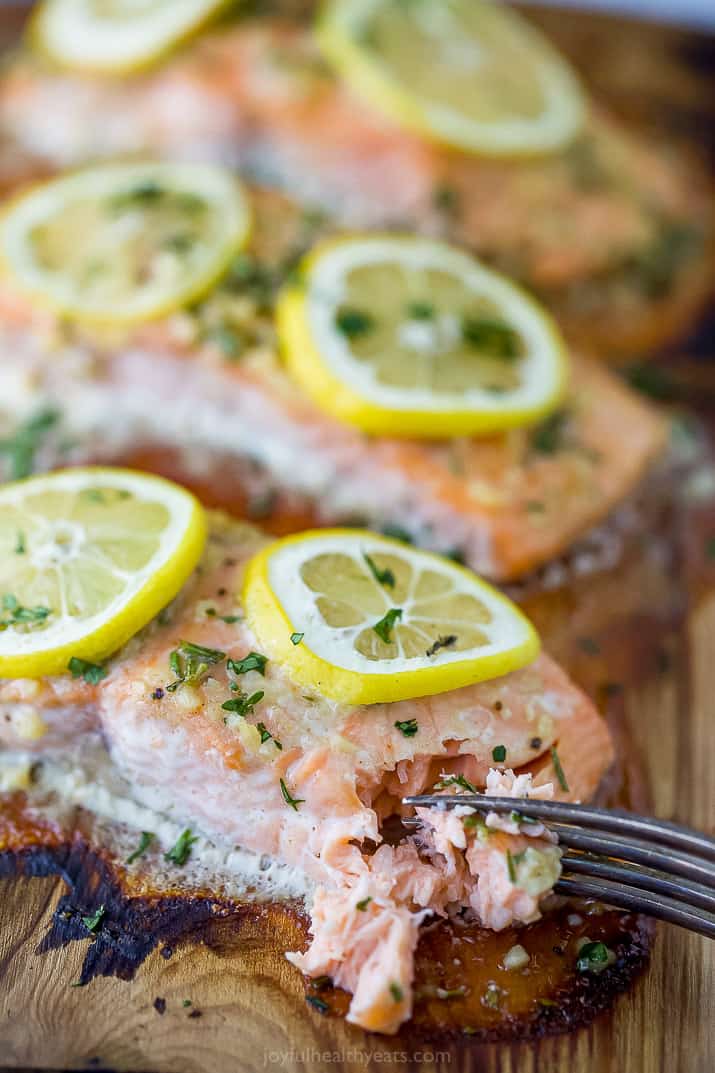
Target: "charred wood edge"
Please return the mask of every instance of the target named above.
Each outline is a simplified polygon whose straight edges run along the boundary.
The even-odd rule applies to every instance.
[[[65,947],[71,942],[90,939],[77,984],[83,985],[100,976],[131,980],[151,952],[158,946],[163,957],[170,958],[175,948],[183,942],[201,942],[211,947],[222,945],[222,937],[228,943],[243,920],[256,918],[256,906],[193,892],[169,894],[133,893],[123,889],[121,867],[104,853],[93,849],[81,835],[52,846],[38,845],[0,852],[0,878],[57,876],[69,888],[59,901],[48,931],[36,948],[37,955]],[[405,1040],[462,1040],[469,1043],[528,1040],[572,1031],[611,1007],[616,996],[629,988],[635,976],[645,967],[654,930],[652,921],[621,912],[622,931],[614,949],[616,961],[601,974],[577,974],[549,1000],[553,1005],[534,1004],[534,1011],[521,1017],[508,1016],[498,1026],[472,1028],[467,1024],[456,1026],[421,1023],[420,1014],[405,1028]],[[325,1013],[336,1014],[333,1002],[344,1003],[344,992],[306,979],[304,991],[312,1009],[326,1006]],[[103,905],[105,912],[92,932],[81,919],[94,913]],[[280,907],[295,918],[302,916],[294,906]]]
[[[234,929],[245,919],[256,916],[256,906],[215,897],[199,892],[155,893],[131,892],[123,889],[120,866],[105,854],[93,848],[78,834],[72,840],[51,846],[38,845],[0,853],[0,878],[58,876],[69,890],[60,899],[48,931],[36,948],[37,954],[65,947],[72,941],[93,939],[86,951],[78,984],[85,985],[97,976],[114,976],[129,981],[151,952],[161,944],[164,958],[170,957],[175,947],[184,941],[203,942],[210,946],[218,942],[222,921]],[[81,918],[94,914],[103,905],[104,913],[91,932]]]

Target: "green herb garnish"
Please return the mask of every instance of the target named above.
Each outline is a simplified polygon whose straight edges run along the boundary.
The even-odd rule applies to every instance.
[[[518,333],[506,323],[497,319],[488,317],[475,317],[465,316],[462,320],[462,337],[465,342],[485,353],[490,357],[511,361],[519,357],[520,347],[520,341]]]
[[[1,601],[2,611],[8,612],[6,616],[0,619],[0,631],[12,626],[26,625],[30,627],[41,625],[51,613],[51,609],[43,606],[37,606],[30,608],[22,606],[13,594],[4,594]]]
[[[569,416],[567,411],[558,409],[537,426],[531,433],[530,442],[532,450],[544,454],[554,454],[564,446],[564,438]]]
[[[244,717],[254,711],[255,705],[259,703],[265,695],[263,691],[258,691],[248,696],[242,692],[236,696],[226,701],[221,705],[222,709],[231,713]]]
[[[506,747],[503,745],[498,745],[493,748],[492,753],[492,757],[493,761],[497,763],[501,763],[505,761],[506,757]]]
[[[607,946],[601,941],[595,941],[584,944],[579,951],[576,963],[576,967],[579,972],[599,972],[609,964],[609,951]]]
[[[479,790],[462,774],[452,774],[446,776],[433,786],[435,790],[442,790],[454,785],[458,786],[473,794],[477,794]]]
[[[556,746],[552,745],[550,750],[553,766],[561,789],[565,792],[569,792],[569,786],[562,767],[557,751]]]
[[[174,863],[179,866],[183,866],[191,855],[191,850],[194,843],[198,840],[198,836],[194,836],[190,828],[186,828],[181,834],[172,848],[164,855],[164,859]]]
[[[19,555],[26,553],[26,544],[25,535],[22,531],[18,531],[14,553]]]
[[[152,832],[142,831],[141,834],[139,843],[137,847],[129,856],[126,860],[126,864],[131,864],[140,857],[144,855],[155,837]]]
[[[293,645],[297,645],[300,644],[304,637],[304,632],[295,632],[290,635],[290,639]]]
[[[36,454],[47,434],[59,422],[60,414],[56,409],[47,408],[40,411],[18,427],[13,436],[0,442],[0,456],[7,458],[8,476],[11,481],[28,477],[33,471]]]
[[[422,301],[415,301],[408,303],[407,314],[410,319],[423,320],[429,320],[434,318],[435,314],[435,307],[430,303]]]
[[[357,338],[370,332],[375,327],[375,319],[369,314],[360,310],[348,307],[341,307],[335,314],[335,325],[338,330],[349,339]]]
[[[372,627],[374,631],[386,645],[392,643],[392,631],[396,622],[402,619],[403,613],[402,609],[396,608],[392,608],[376,623]]]
[[[367,896],[367,897],[356,903],[356,909],[363,912],[366,911],[368,906],[372,900],[372,896]]]
[[[398,983],[394,981],[392,981],[389,986],[390,993],[393,998],[395,1002],[400,1002],[404,999],[404,994],[402,989]]]
[[[241,675],[253,671],[257,671],[260,675],[265,676],[265,666],[269,659],[265,656],[256,652],[251,652],[246,656],[239,660],[228,659],[227,664],[227,668],[236,675]]]
[[[170,667],[176,677],[175,681],[167,685],[166,689],[170,692],[174,692],[184,684],[194,683],[199,681],[212,665],[222,662],[227,657],[224,652],[189,642],[182,641],[177,649],[171,652],[169,658]]]
[[[279,781],[282,795],[285,801],[294,811],[298,811],[298,805],[304,802],[305,799],[300,799],[293,797],[287,787],[285,781],[281,778]]]
[[[272,741],[277,749],[282,750],[284,745],[268,731],[263,722],[257,722],[256,727],[260,734],[261,745],[272,739]]]
[[[416,718],[412,718],[404,721],[396,721],[394,725],[404,736],[409,738],[413,737],[418,733],[419,727]]]
[[[102,903],[91,916],[82,916],[82,922],[89,932],[94,933],[105,915],[105,907]]]
[[[363,552],[363,557],[372,575],[377,582],[384,587],[394,588],[395,584],[395,577],[393,571],[388,568],[381,570],[379,569],[369,554]]]
[[[73,678],[77,678],[82,677],[89,684],[96,685],[107,676],[109,672],[103,665],[94,663],[75,657],[71,657],[68,664],[68,669],[71,673]]]

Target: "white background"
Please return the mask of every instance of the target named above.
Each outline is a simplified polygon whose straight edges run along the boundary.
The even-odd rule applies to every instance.
[[[633,13],[669,22],[702,27],[715,30],[715,0],[540,0],[540,2],[550,3],[555,7],[579,7],[590,10],[617,11]]]

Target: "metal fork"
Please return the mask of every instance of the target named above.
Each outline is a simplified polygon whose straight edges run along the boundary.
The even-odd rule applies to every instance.
[[[559,843],[571,850],[562,856],[563,873],[554,889],[557,894],[597,899],[615,907],[642,913],[676,924],[715,939],[715,839],[677,824],[620,810],[536,799],[494,797],[466,793],[461,795],[425,795],[405,797],[402,802],[407,806],[447,808],[467,806],[479,812],[516,813],[521,817],[540,821],[558,836]],[[419,819],[406,819],[408,825],[420,824]]]

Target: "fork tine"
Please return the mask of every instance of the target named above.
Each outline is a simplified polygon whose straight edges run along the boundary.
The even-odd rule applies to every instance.
[[[673,878],[653,870],[635,867],[615,861],[605,861],[585,855],[566,854],[560,860],[565,873],[574,873],[626,883],[632,887],[663,895],[715,913],[715,892],[700,884]]]
[[[708,863],[686,854],[679,853],[672,849],[660,850],[655,846],[636,839],[624,838],[617,838],[560,824],[549,824],[549,828],[557,835],[560,845],[626,861],[691,879],[715,890],[715,869]]]
[[[615,907],[646,914],[684,927],[711,938],[715,938],[715,914],[689,906],[668,897],[634,889],[628,885],[601,879],[573,879],[568,876],[562,876],[553,888],[557,894],[573,897],[595,898]]]
[[[581,827],[592,827],[622,835],[633,836],[645,842],[654,842],[697,855],[715,863],[715,838],[669,821],[646,817],[618,809],[602,809],[584,805],[527,798],[490,797],[482,794],[443,795],[431,794],[403,798],[403,804],[418,807],[452,807],[463,805],[483,811],[506,812],[517,811],[525,815],[544,820],[575,824]]]

